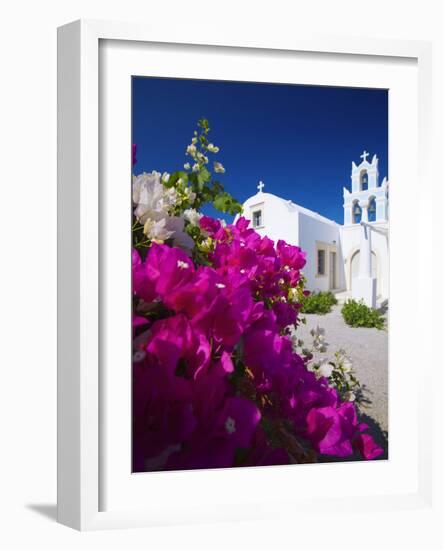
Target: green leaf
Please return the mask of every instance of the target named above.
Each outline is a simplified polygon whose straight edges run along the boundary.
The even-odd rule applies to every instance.
[[[199,127],[206,131],[209,131],[209,123],[207,119],[205,118],[201,118],[200,120],[199,118],[198,125]]]
[[[197,174],[197,180],[199,184],[203,183],[207,183],[211,179],[211,175],[209,171],[208,171],[206,167],[204,167],[200,169],[200,170]]]
[[[228,210],[230,206],[230,200],[231,198],[229,194],[225,192],[223,192],[215,198],[213,203],[214,207],[222,212],[226,213]]]
[[[168,181],[163,183],[167,188],[170,188],[176,185],[178,180],[181,178],[185,178],[185,176],[187,181],[188,176],[187,172],[181,171],[174,171],[170,176]]]

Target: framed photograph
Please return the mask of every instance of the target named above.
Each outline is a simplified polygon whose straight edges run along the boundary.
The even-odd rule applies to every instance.
[[[419,323],[428,306],[420,298],[432,250],[419,244],[430,231],[425,208],[431,192],[429,171],[431,50],[428,43],[300,36],[275,40],[201,38],[201,43],[190,44],[185,31],[169,37],[140,25],[83,21],[60,27],[58,38],[58,187],[59,358],[58,363],[58,521],[79,530],[274,517],[322,512],[332,505],[343,513],[356,505],[367,511],[431,505],[430,437],[424,419],[431,413],[425,390],[430,374],[425,360],[417,384],[416,364],[404,337],[426,340],[426,327]]]

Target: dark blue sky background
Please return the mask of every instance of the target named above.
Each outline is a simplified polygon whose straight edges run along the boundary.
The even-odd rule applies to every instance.
[[[185,150],[191,139],[198,119],[204,117],[209,120],[211,129],[210,140],[221,149],[215,157],[226,167],[226,173],[219,178],[229,192],[242,202],[257,191],[258,180],[264,180],[266,192],[273,193],[343,223],[342,186],[350,187],[351,160],[359,163],[363,148],[379,157],[380,180],[388,174],[388,91],[382,90],[233,82],[133,77],[133,143],[137,144],[137,162],[134,173],[156,170],[172,172],[181,168],[189,158],[185,156]]]

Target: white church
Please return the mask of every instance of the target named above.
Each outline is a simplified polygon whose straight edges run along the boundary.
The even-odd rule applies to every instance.
[[[282,239],[291,244],[300,246],[307,254],[307,263],[303,271],[307,280],[306,287],[312,291],[332,291],[341,302],[349,298],[361,299],[370,307],[379,307],[387,303],[389,290],[389,184],[386,177],[379,183],[378,156],[373,155],[372,160],[368,161],[369,154],[365,151],[361,156],[362,161],[358,166],[352,161],[351,190],[343,188],[344,224],[340,224],[291,201],[263,191],[264,185],[261,181],[258,186],[258,193],[246,200],[243,206],[244,216],[252,221],[252,226],[262,235],[266,235],[275,241]]]

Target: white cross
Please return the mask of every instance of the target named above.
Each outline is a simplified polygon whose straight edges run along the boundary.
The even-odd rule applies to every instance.
[[[367,156],[369,156],[369,153],[364,150],[363,154],[359,157],[363,159],[363,163],[364,161],[365,163]]]
[[[265,184],[261,181],[260,181],[257,187],[260,193],[261,193],[263,188],[264,188]]]

